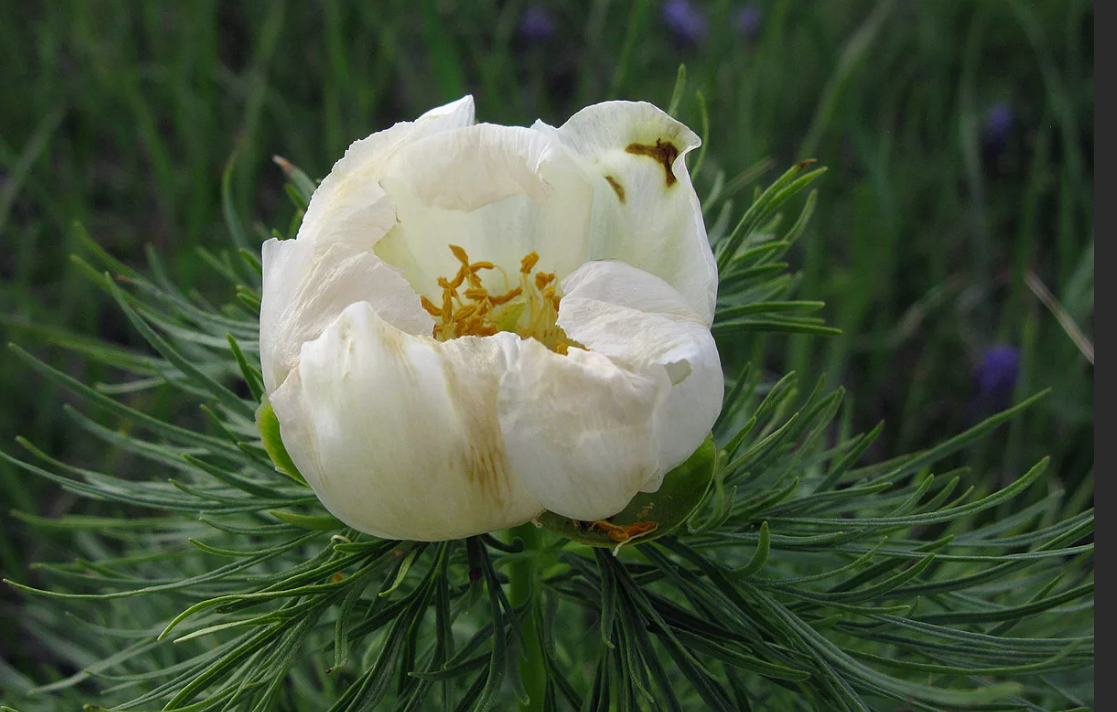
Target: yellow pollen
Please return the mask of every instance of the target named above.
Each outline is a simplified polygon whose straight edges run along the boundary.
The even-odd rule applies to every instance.
[[[421,305],[428,313],[435,317],[441,317],[444,312],[435,305],[425,296],[421,296]]]
[[[484,287],[479,271],[498,269],[505,277],[505,284],[508,288],[508,275],[491,261],[471,262],[465,250],[456,244],[448,247],[461,265],[454,278],[438,277],[437,284],[443,291],[441,308],[425,296],[421,297],[422,307],[437,320],[432,335],[441,342],[463,336],[490,336],[502,331],[510,331],[524,338],[534,338],[555,352],[565,355],[571,346],[585,348],[568,338],[557,324],[558,311],[561,299],[555,273],[532,272],[540,258],[536,252],[529,253],[521,259],[519,284],[498,295],[491,293]],[[466,290],[459,289],[468,282]]]
[[[464,249],[459,246],[453,245],[448,246],[456,258],[466,266],[469,266],[469,260],[467,254]]]

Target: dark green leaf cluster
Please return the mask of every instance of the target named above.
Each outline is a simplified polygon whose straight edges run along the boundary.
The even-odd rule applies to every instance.
[[[48,535],[61,529],[77,559],[39,565],[37,584],[12,583],[28,594],[24,621],[59,667],[58,678],[36,689],[0,669],[0,681],[19,710],[57,709],[75,697],[122,710],[482,710],[514,707],[545,710],[1049,710],[1085,707],[1093,652],[1092,511],[1078,512],[1038,464],[999,491],[974,491],[967,471],[951,465],[956,453],[1032,404],[1033,398],[932,449],[869,466],[857,465],[881,429],[853,436],[840,416],[842,393],[819,386],[802,399],[793,374],[769,384],[752,368],[732,380],[714,434],[719,450],[712,488],[693,518],[669,537],[612,551],[583,546],[533,528],[436,544],[379,540],[346,528],[326,512],[299,478],[279,472],[262,444],[254,416],[263,392],[257,362],[259,264],[234,213],[227,211],[238,251],[204,258],[229,281],[236,299],[218,308],[175,287],[153,256],[150,277],[119,263],[82,235],[92,261],[77,262],[114,299],[157,356],[54,331],[40,331],[44,340],[128,374],[118,383],[88,385],[17,349],[31,368],[85,400],[92,414],[66,412],[142,476],[70,466],[21,439],[31,458],[1,457],[73,494],[101,502],[104,514],[53,519],[15,515]],[[723,280],[714,331],[719,337],[755,332],[829,333],[810,313],[819,303],[788,300],[794,282],[781,259],[810,216],[813,193],[792,227],[778,236],[779,209],[820,173],[803,163],[758,194],[735,228],[728,230],[729,195],[753,177],[717,181],[706,206],[724,205],[711,233]],[[168,392],[203,409],[204,421],[187,412],[174,424],[144,414],[144,397]],[[287,163],[293,201],[304,207],[314,183]]]

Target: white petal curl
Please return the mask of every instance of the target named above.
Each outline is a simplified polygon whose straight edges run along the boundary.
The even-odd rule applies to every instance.
[[[671,386],[664,372],[639,373],[622,368],[603,355],[572,348],[566,357],[548,350],[536,340],[523,341],[518,358],[501,380],[498,401],[499,420],[511,466],[534,497],[549,510],[574,519],[592,521],[608,517],[623,509],[640,488],[658,473],[658,457],[651,417]]]
[[[395,204],[377,182],[393,156],[410,143],[435,134],[471,125],[474,120],[474,105],[471,95],[430,111],[413,122],[402,122],[353,143],[314,193],[295,240],[268,240],[262,248],[263,278],[261,313],[261,357],[265,387],[269,393],[280,386],[296,363],[301,344],[313,339],[349,305],[358,301],[368,301],[392,324],[410,333],[430,333],[433,322],[421,307],[417,295],[400,275],[373,254],[373,246],[396,225]]]
[[[632,370],[663,369],[671,385],[664,400],[653,415],[659,466],[655,477],[642,486],[645,491],[657,491],[664,474],[687,459],[701,444],[708,434],[721,409],[724,381],[716,344],[702,317],[692,311],[681,295],[662,279],[617,260],[587,263],[564,280],[558,323],[572,339]]]
[[[264,296],[261,306],[260,353],[265,389],[270,393],[280,386],[297,363],[302,344],[314,339],[352,303],[367,302],[390,324],[410,334],[431,334],[434,321],[422,308],[416,295],[400,273],[370,252],[358,250],[338,241],[322,250],[310,243],[296,240],[280,241],[272,238],[263,245]]]
[[[556,137],[584,170],[595,190],[589,259],[618,259],[659,277],[672,286],[708,325],[712,323],[717,285],[717,271],[702,218],[701,205],[693,189],[684,156],[702,143],[696,134],[655,106],[645,102],[609,101],[585,107],[557,129],[539,121],[532,128]]]
[[[381,238],[394,223],[394,213],[383,212],[365,224],[360,220],[361,211],[378,205],[383,192],[378,182],[394,156],[409,144],[435,134],[472,125],[474,121],[474,101],[469,95],[459,100],[427,112],[413,122],[401,122],[353,143],[316,190],[301,224],[297,238],[313,242],[328,241],[336,236],[364,232],[373,243]]]
[[[485,286],[498,293],[516,285],[516,271],[522,257],[534,251],[540,255],[539,267],[564,277],[587,259],[593,189],[563,148],[551,137],[527,128],[482,124],[440,133],[411,144],[397,154],[380,182],[395,203],[398,223],[376,247],[376,255],[401,268],[414,289],[439,304],[442,290],[437,285],[438,276],[453,277],[459,266],[448,245],[462,246],[472,260],[492,262],[511,274],[511,284],[506,284],[502,273],[495,270],[484,274]]]
[[[484,339],[469,337],[441,343],[426,337],[413,337],[385,323],[367,303],[357,303],[344,310],[319,338],[303,346],[298,368],[271,397],[288,453],[329,511],[352,527],[384,538],[432,541],[458,538],[523,524],[544,509],[528,492],[509,464],[497,416],[498,379],[520,347],[518,338],[508,333]]]

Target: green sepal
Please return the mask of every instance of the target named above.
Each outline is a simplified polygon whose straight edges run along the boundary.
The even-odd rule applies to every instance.
[[[591,523],[577,521],[546,510],[536,519],[544,527],[578,543],[597,547],[615,549],[621,546],[647,542],[670,533],[690,517],[708,492],[713,475],[717,452],[712,436],[708,436],[699,448],[683,463],[666,474],[659,490],[653,493],[638,493],[622,511],[606,520],[615,526],[626,526],[644,522],[655,522],[658,526],[653,530],[619,542],[611,538],[607,532],[592,527]]]
[[[271,459],[277,472],[281,473],[306,486],[306,481],[303,477],[287,452],[281,438],[279,422],[268,400],[265,397],[255,412],[255,420],[257,428],[260,433],[265,450]]]

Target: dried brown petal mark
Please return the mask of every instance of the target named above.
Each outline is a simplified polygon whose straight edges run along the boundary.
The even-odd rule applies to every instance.
[[[625,190],[624,188],[615,177],[606,174],[605,179],[613,189],[621,203],[625,203]]]
[[[652,157],[663,165],[666,175],[665,180],[668,188],[678,181],[672,170],[672,164],[680,153],[672,142],[657,139],[654,145],[633,143],[628,145],[625,150],[627,153]]]
[[[480,501],[495,502],[498,507],[504,507],[508,502],[507,496],[511,489],[509,468],[496,410],[496,380],[486,383],[464,384],[449,361],[443,360],[443,370],[447,390],[451,401],[458,410],[459,419],[464,427],[465,442],[460,453],[469,482],[476,488],[476,493]]]

